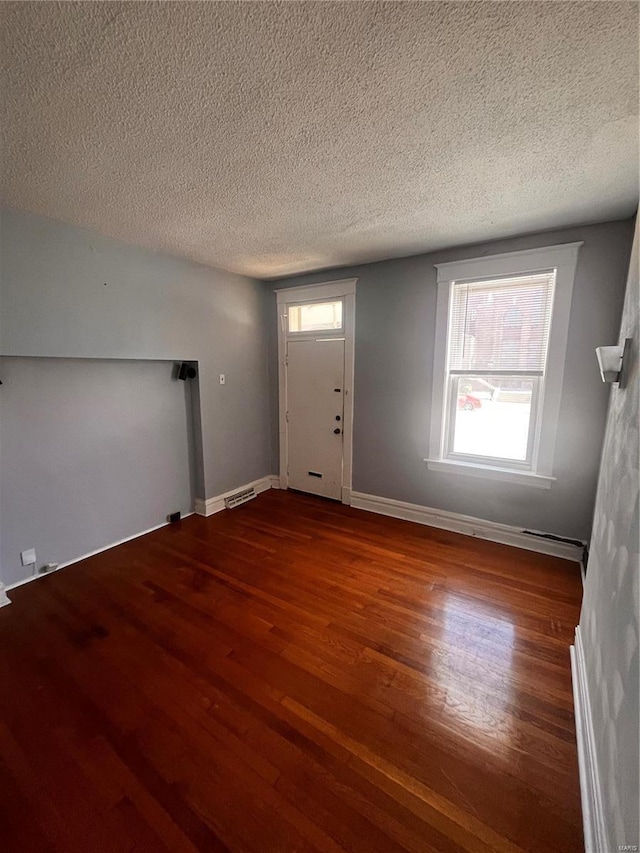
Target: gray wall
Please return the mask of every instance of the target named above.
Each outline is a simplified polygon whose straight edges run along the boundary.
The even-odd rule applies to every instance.
[[[265,305],[264,285],[260,282],[117,242],[88,231],[3,207],[1,224],[0,355],[159,360],[198,360],[202,443],[199,497],[212,497],[270,473]],[[226,386],[219,386],[218,374],[226,373]]]
[[[200,379],[190,387],[194,413],[192,455],[195,496],[210,498],[271,473],[267,341],[268,314],[267,293],[260,282],[119,243],[82,229],[3,207],[0,254],[0,355],[66,359],[58,363],[11,357],[4,365],[16,382],[0,386],[0,481],[2,501],[0,582],[11,583],[26,575],[16,562],[19,551],[36,545],[42,561],[63,562],[160,523],[173,504],[184,511],[193,507],[183,485],[190,467],[177,470],[170,437],[175,435],[175,418],[160,427],[157,452],[149,455],[156,439],[142,426],[135,398],[143,399],[148,412],[165,412],[166,394],[185,394],[184,383],[171,383],[166,376],[171,364],[141,366],[141,362],[197,360]],[[84,424],[95,441],[113,441],[106,415],[111,408],[102,394],[89,395],[93,374],[107,370],[110,388],[123,414],[119,427],[128,432],[130,444],[121,443],[109,469],[96,459],[97,469],[87,465],[89,439],[76,442],[77,457],[67,445],[67,417],[73,417],[74,399],[64,396],[65,374],[76,383],[77,399],[94,407],[83,412]],[[154,467],[146,480],[141,473],[123,481],[120,463],[136,459]],[[133,375],[150,383],[127,398]],[[74,365],[72,359],[116,359],[112,366],[96,362]],[[77,515],[86,500],[95,516]],[[72,526],[62,510],[66,506],[75,516]],[[117,507],[111,498],[121,491],[121,502]],[[51,386],[42,378],[54,370]],[[226,385],[219,385],[219,373],[226,373]],[[60,452],[64,469],[55,461]],[[54,532],[57,521],[63,538]],[[57,405],[53,392],[62,394]],[[58,482],[48,477],[55,470]],[[24,420],[23,435],[17,427]]]
[[[640,237],[637,228],[619,339],[633,338],[631,369],[626,389],[612,388],[598,486],[592,538],[580,624],[604,805],[611,850],[623,849],[618,845],[639,845],[639,767],[638,734],[640,730],[639,705],[639,610],[640,606],[639,503],[639,403],[640,382],[639,361],[639,291]],[[617,334],[609,342],[618,340]]]
[[[48,562],[63,563],[165,522],[167,513],[177,510],[188,514],[193,508],[193,434],[189,384],[172,379],[173,362],[118,361],[23,358],[0,358],[1,398],[0,436],[0,563],[4,584],[12,584],[32,574],[20,564],[20,552],[35,546],[39,567]]]
[[[586,540],[590,533],[599,460],[607,407],[607,391],[600,381],[593,348],[617,337],[633,228],[631,220],[556,231],[368,265],[332,270],[271,282],[271,289],[357,276],[354,412],[354,447],[353,488],[357,491],[465,514],[485,519]],[[558,480],[549,491],[427,470],[422,458],[427,457],[436,305],[436,263],[580,240],[585,242],[580,251],[571,312],[567,358],[554,473]],[[273,436],[277,435],[276,332],[275,299],[273,295],[270,352],[272,364],[271,412]],[[277,447],[272,443],[272,470],[278,470]]]

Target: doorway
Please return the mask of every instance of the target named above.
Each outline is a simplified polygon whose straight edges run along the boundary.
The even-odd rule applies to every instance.
[[[279,322],[280,486],[350,503],[352,446],[355,305],[355,279],[277,290]]]

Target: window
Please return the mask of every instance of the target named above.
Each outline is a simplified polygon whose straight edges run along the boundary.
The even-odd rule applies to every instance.
[[[579,243],[543,249],[438,265],[438,305],[433,404],[429,464],[432,469],[515,481],[549,489],[552,482],[553,454],[561,396],[570,302]]]
[[[447,386],[448,395],[445,420],[446,456],[474,461],[479,458],[486,464],[501,464],[506,460],[527,468],[531,467],[537,410],[543,391],[555,277],[555,270],[546,273],[486,281],[454,282],[451,287],[451,310],[448,327]]]
[[[288,327],[290,333],[301,333],[317,331],[340,331],[343,326],[343,300],[301,304],[288,306]]]

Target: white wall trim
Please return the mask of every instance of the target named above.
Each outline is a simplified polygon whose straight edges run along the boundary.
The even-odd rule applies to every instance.
[[[170,525],[171,522],[164,522],[153,527],[124,538],[82,555],[69,561],[60,564],[57,571],[101,553]],[[49,576],[55,572],[46,572],[35,574],[14,583],[6,587],[7,591],[11,590],[35,580]],[[181,516],[181,520],[195,514],[191,512]]]
[[[224,498],[253,486],[258,494],[272,488],[279,488],[279,477],[275,475],[269,475],[260,479],[234,489],[219,496],[206,500],[196,499],[195,503],[195,514],[203,516],[210,516],[224,509]],[[60,565],[58,571],[68,566],[140,537],[169,525],[171,522],[165,522],[80,556]],[[50,572],[32,575],[6,587],[0,582],[0,607],[11,603],[10,599],[6,597],[6,592],[34,580],[47,576]],[[194,513],[182,514],[182,519],[187,518]]]
[[[608,853],[609,849],[600,778],[595,743],[595,738],[589,696],[583,645],[581,635],[580,626],[576,626],[575,645],[570,647],[576,730],[585,848],[585,853]]]
[[[547,360],[548,368],[545,379],[543,394],[539,404],[540,418],[537,454],[534,458],[534,468],[538,474],[551,476],[553,468],[565,370],[572,297],[579,249],[582,243],[569,245],[564,261],[555,262],[556,278],[554,300],[549,337],[549,344]]]
[[[429,470],[433,470],[483,478],[498,481],[515,483],[541,489],[550,489],[556,478],[543,476],[529,471],[517,471],[513,469],[505,469],[464,462],[460,462],[449,459],[424,459]]]
[[[279,488],[288,489],[288,431],[286,418],[287,396],[286,364],[288,335],[284,315],[289,303],[312,302],[325,299],[343,298],[345,307],[344,324],[345,349],[344,356],[343,460],[341,500],[343,504],[349,504],[352,482],[355,350],[355,318],[357,278],[352,278],[276,290],[278,310],[278,386],[279,408],[279,455],[280,459]]]
[[[201,516],[208,517],[217,513],[225,509],[225,498],[245,490],[253,487],[258,494],[270,489],[280,487],[272,485],[274,480],[280,480],[276,475],[268,475],[259,479],[237,487],[222,494],[208,499],[196,499],[195,504],[195,513]]]
[[[203,516],[210,516],[225,508],[224,503],[225,497],[252,486],[260,493],[272,488],[279,488],[279,478],[276,474],[267,476],[208,500],[196,499],[195,503],[195,514]],[[109,544],[61,564],[57,571],[93,556],[167,526],[171,523],[169,522],[162,523]],[[12,603],[7,596],[7,592],[32,581],[53,574],[49,573],[37,573],[7,586],[0,583],[0,608]],[[189,517],[194,513],[182,514],[182,519]]]
[[[542,394],[538,408],[539,414],[536,426],[532,472],[547,478],[552,478],[556,440],[564,377],[571,303],[579,250],[583,243],[575,242],[434,265],[437,269],[437,297],[432,399],[428,459],[438,461],[445,459],[445,411],[447,368],[447,347],[451,288],[455,281],[524,274],[537,271],[555,269],[556,276],[547,361]]]
[[[313,301],[335,297],[345,296],[349,294],[355,294],[356,288],[357,278],[352,278],[305,285],[288,288],[280,288],[273,291],[277,294],[277,300],[279,305],[285,304],[290,302]]]
[[[532,272],[544,268],[548,269],[566,263],[569,256],[576,258],[579,248],[583,245],[583,241],[575,242],[489,255],[482,257],[436,264],[438,282],[448,282],[454,280],[497,277],[512,274],[515,268],[520,273]]]
[[[525,532],[519,528],[446,511],[372,495],[351,491],[351,506],[360,509],[429,526],[479,538],[577,562],[582,559],[583,547],[573,544],[544,538]]]
[[[586,568],[585,563],[583,558],[580,563],[581,577],[583,589],[585,587],[586,581]]]

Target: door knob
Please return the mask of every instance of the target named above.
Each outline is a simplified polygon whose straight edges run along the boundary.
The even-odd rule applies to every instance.
[[[335,433],[333,434],[340,434],[341,432],[340,428],[335,428],[333,432]]]
[[[335,419],[336,421],[340,421],[341,420],[341,416],[340,415],[336,415]]]

